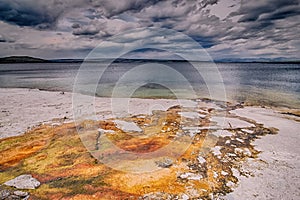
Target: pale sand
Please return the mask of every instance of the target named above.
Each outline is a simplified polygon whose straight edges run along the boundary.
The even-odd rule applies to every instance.
[[[238,109],[231,112],[241,116],[255,120],[256,122],[264,124],[267,127],[274,127],[279,129],[279,133],[276,135],[267,135],[255,141],[256,149],[262,151],[259,157],[263,162],[249,160],[247,163],[244,163],[244,168],[249,171],[253,172],[254,177],[239,177],[240,184],[230,196],[236,199],[259,199],[263,200],[268,199],[276,199],[295,200],[300,198],[300,148],[299,144],[300,140],[300,122],[293,120],[287,119],[287,116],[278,113],[270,109],[267,109],[255,107],[247,107],[242,109]]]
[[[298,142],[300,141],[300,123],[274,111],[275,110],[253,107],[245,107],[231,112],[237,115],[251,119],[270,127],[274,127],[279,129],[279,134],[275,135],[267,135],[255,141],[256,148],[263,152],[259,155],[261,161],[251,160],[243,164],[244,169],[253,173],[254,177],[247,177],[239,176],[240,183],[233,193],[229,194],[225,199],[298,199],[300,195],[300,150]],[[3,138],[23,134],[27,129],[42,123],[60,123],[72,121],[73,117],[72,98],[72,93],[67,93],[53,92],[25,89],[6,89],[0,88],[0,138]],[[159,109],[165,110],[174,105],[179,105],[176,100],[133,99],[129,110],[132,115],[143,114],[147,114]],[[96,98],[95,109],[97,113],[106,113],[99,117],[102,119],[112,117],[112,113],[110,113],[110,99],[106,98]],[[191,107],[195,106],[193,101],[186,100],[184,103]],[[64,118],[66,120],[57,120]],[[237,177],[236,171],[234,171]]]
[[[32,127],[51,120],[55,118],[62,118],[66,117],[68,119],[72,119],[72,103],[71,98],[72,96],[69,92],[63,95],[58,92],[51,92],[35,90],[25,89],[6,89],[0,88],[0,138],[19,135],[23,133],[28,129]]]
[[[0,88],[0,139],[8,137],[15,136],[22,134],[32,127],[45,123],[57,124],[63,122],[69,122],[73,120],[73,114],[72,93],[65,92],[63,94],[59,92],[42,91],[35,89]],[[127,109],[127,103],[128,99],[115,99],[112,106],[119,107],[126,107],[126,111],[132,115],[145,114],[151,114],[153,110],[166,110],[170,107],[180,103],[176,100],[152,99],[130,99]],[[89,108],[95,106],[95,110],[97,114],[97,119],[114,118],[111,107],[112,103],[110,98],[95,98],[95,103],[90,102],[91,97],[83,95],[76,94],[76,98],[81,98],[80,104],[85,105],[83,108]],[[195,102],[187,100],[181,100],[181,104],[187,106],[195,107]]]

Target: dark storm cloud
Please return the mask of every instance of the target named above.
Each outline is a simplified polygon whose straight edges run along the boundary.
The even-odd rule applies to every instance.
[[[297,10],[299,4],[299,0],[263,0],[265,1],[257,0],[253,0],[251,1],[242,1],[241,7],[240,7],[239,11],[232,13],[231,12],[231,16],[237,15],[241,15],[242,16],[239,20],[238,22],[246,22],[257,21],[261,19],[259,18],[265,14],[273,15],[272,14],[273,12],[275,17],[276,13],[282,16],[278,17],[281,19],[287,17],[291,13],[297,13],[296,8]],[[289,11],[280,12],[280,11],[285,9],[290,6],[292,6]]]
[[[0,20],[13,24],[21,26],[37,26],[42,29],[51,27],[57,20],[61,14],[67,10],[71,8],[71,9],[79,5],[81,1],[77,0],[72,1],[70,0],[50,0],[46,1],[26,0],[0,0]]]
[[[58,51],[60,56],[73,54],[69,52],[64,54],[63,50],[77,52],[73,55],[79,55],[81,47],[86,46],[90,49],[102,41],[125,31],[132,31],[138,28],[152,27],[172,29],[186,34],[191,37],[216,57],[242,57],[264,55],[275,56],[295,55],[300,49],[299,33],[298,28],[300,24],[300,11],[299,0],[199,0],[195,1],[189,0],[151,0],[147,1],[139,0],[0,0],[0,44],[11,51],[23,49],[22,53],[31,48],[44,49],[44,52],[53,50],[53,57]],[[123,44],[131,44],[137,39],[147,39],[147,34],[142,34],[129,37],[122,37],[118,43]]]
[[[237,16],[241,17],[233,28],[233,30],[229,29],[226,33],[230,39],[234,40],[241,39],[245,39],[249,40],[263,37],[267,40],[268,39],[272,39],[278,42],[290,40],[292,39],[284,37],[286,31],[288,30],[296,35],[298,31],[295,30],[296,28],[294,20],[298,21],[297,18],[293,19],[293,17],[299,17],[300,11],[299,0],[271,0],[261,1],[255,0],[253,1],[243,1],[239,10],[230,14],[230,17]],[[290,28],[288,29],[280,27],[283,22]],[[289,26],[290,23],[293,26]],[[281,21],[285,20],[285,22]]]
[[[194,36],[189,36],[191,37],[196,41],[204,48],[209,48],[217,44],[219,42],[215,41],[216,40],[212,37],[204,37],[196,35]]]
[[[204,8],[208,6],[208,5],[212,5],[217,4],[217,2],[220,0],[202,0],[201,2],[202,8]]]
[[[288,17],[296,16],[300,14],[300,7],[298,3],[297,6],[286,6],[282,8],[278,9],[271,13],[266,14],[259,19],[261,21],[270,21],[275,20],[284,19]]]
[[[50,24],[55,20],[57,16],[55,15],[51,15],[45,11],[45,10],[35,6],[33,2],[25,1],[7,1],[4,0],[0,1],[0,20],[15,24],[22,26],[33,26],[41,24]]]
[[[99,33],[99,29],[98,29],[94,26],[88,26],[82,27],[78,26],[80,27],[75,26],[75,28],[73,32],[73,35],[95,35]]]

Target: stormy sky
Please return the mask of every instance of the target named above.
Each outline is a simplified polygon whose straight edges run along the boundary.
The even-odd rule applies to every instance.
[[[172,29],[183,33],[194,39],[210,54],[213,59],[284,59],[289,60],[300,59],[300,0],[187,0],[150,0],[146,1],[140,0],[0,0],[0,57],[15,55],[26,55],[50,59],[55,58],[83,58],[102,41],[106,41],[118,34],[133,31],[138,29],[151,27]],[[130,43],[136,38],[146,38],[148,34],[144,31],[133,36],[130,40],[125,37],[119,39],[119,45]],[[151,52],[144,51],[144,57],[151,56]]]

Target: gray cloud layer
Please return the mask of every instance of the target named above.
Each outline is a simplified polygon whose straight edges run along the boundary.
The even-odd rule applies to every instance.
[[[240,58],[271,58],[284,57],[288,59],[299,58],[300,43],[299,36],[300,9],[299,0],[251,0],[247,1],[229,0],[201,0],[197,1],[185,0],[167,0],[163,1],[155,0],[144,1],[140,0],[42,0],[0,0],[0,42],[1,48],[0,55],[25,54],[44,57],[85,56],[89,49],[93,48],[102,41],[122,32],[142,27],[149,27],[170,28],[187,34],[201,44],[215,59]],[[130,39],[124,38],[120,43],[130,42]],[[39,49],[38,53],[33,49]]]

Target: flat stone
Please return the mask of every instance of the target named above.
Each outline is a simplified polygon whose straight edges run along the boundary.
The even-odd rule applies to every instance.
[[[179,112],[177,113],[183,117],[191,119],[195,119],[204,118],[206,117],[206,115],[197,113],[198,112]]]
[[[182,174],[178,177],[182,179],[195,180],[201,180],[203,178],[202,175],[198,174],[194,174],[194,173],[187,172],[187,173]]]
[[[216,156],[221,155],[222,154],[220,150],[223,148],[220,146],[216,146],[211,149],[213,154]]]
[[[18,189],[18,191],[14,191],[14,195],[16,195],[22,197],[26,197],[28,194],[28,192],[19,191]]]
[[[4,189],[5,190],[1,190],[0,188],[0,199],[3,200],[1,199],[6,199],[10,194],[10,192],[9,191]]]
[[[225,130],[224,130],[220,129],[222,130],[217,130],[214,132],[212,134],[218,137],[226,137],[226,136],[230,137],[234,134],[232,132]]]
[[[21,197],[18,196],[13,194],[14,195],[11,195],[4,200],[21,200]]]
[[[182,194],[181,197],[182,200],[189,200],[189,196],[186,194]]]
[[[142,130],[138,125],[133,122],[129,122],[120,120],[114,120],[115,123],[117,127],[118,128],[126,132],[142,132]]]
[[[152,193],[146,194],[141,197],[139,197],[139,200],[146,200],[161,199],[170,200],[175,199],[175,195],[162,192],[156,192]]]
[[[36,179],[31,176],[33,175],[21,175],[17,177],[4,183],[4,185],[11,186],[20,189],[34,189],[40,186],[40,182]]]
[[[172,166],[173,164],[173,160],[168,158],[165,158],[159,161],[156,161],[156,164],[160,167],[164,168],[168,168]]]
[[[206,162],[205,158],[201,157],[203,156],[198,156],[197,159],[200,164],[204,164]]]

